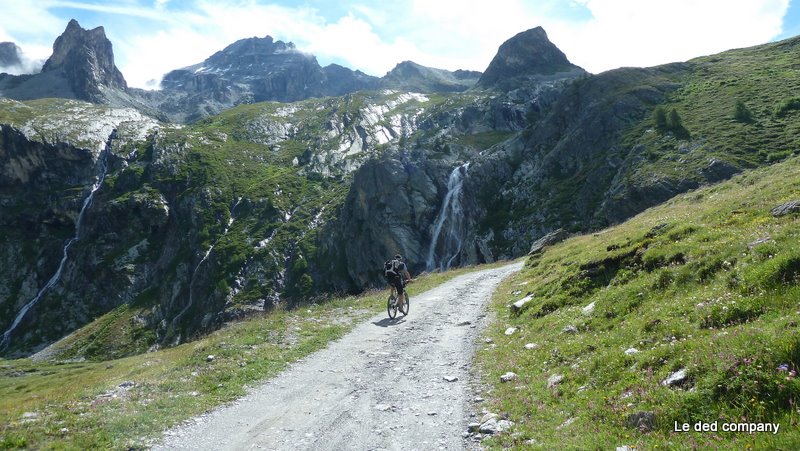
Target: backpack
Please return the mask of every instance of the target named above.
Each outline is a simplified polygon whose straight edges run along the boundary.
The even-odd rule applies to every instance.
[[[389,260],[384,263],[384,274],[386,278],[392,278],[401,275],[399,270],[401,262],[397,260]]]

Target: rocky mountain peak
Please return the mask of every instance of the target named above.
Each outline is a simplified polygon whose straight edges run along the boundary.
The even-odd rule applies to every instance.
[[[0,68],[19,65],[23,62],[22,61],[20,56],[21,50],[15,43],[11,42],[0,42]]]
[[[540,76],[551,76],[559,73],[586,72],[581,68],[574,65],[567,59],[566,55],[549,40],[545,31],[541,26],[520,33],[504,42],[499,48],[497,53],[479,80],[478,85],[482,87],[495,87],[500,82],[508,83],[510,80]]]
[[[474,85],[480,76],[480,72],[459,70],[453,73],[447,70],[428,67],[407,60],[398,64],[382,78],[382,82],[385,87],[409,90],[417,90],[425,92],[453,92],[466,90]]]
[[[203,62],[203,66],[221,67],[233,63],[240,65],[258,64],[261,65],[274,63],[275,55],[295,54],[299,56],[306,56],[297,51],[294,43],[284,43],[282,40],[274,41],[272,37],[268,35],[263,38],[254,37],[239,40],[217,52]]]
[[[77,98],[94,102],[101,102],[103,98],[101,86],[123,90],[127,89],[127,84],[122,74],[115,65],[112,45],[106,36],[103,27],[98,27],[91,30],[84,30],[76,20],[72,19],[68,24],[65,30],[56,40],[53,46],[53,53],[43,66],[42,73],[55,72],[63,72]]]

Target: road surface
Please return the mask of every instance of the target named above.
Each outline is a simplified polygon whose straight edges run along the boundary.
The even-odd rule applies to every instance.
[[[411,286],[411,308],[408,316],[390,320],[385,312],[358,326],[350,333],[321,350],[297,362],[275,378],[252,390],[243,398],[169,431],[156,449],[217,450],[265,449],[286,450],[399,450],[464,449],[467,444],[462,435],[467,429],[470,394],[468,379],[477,337],[485,322],[484,308],[499,282],[523,266],[519,263],[463,275],[425,293],[416,294]]]

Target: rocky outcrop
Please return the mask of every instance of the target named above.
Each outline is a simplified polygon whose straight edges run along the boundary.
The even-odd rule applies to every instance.
[[[339,220],[335,225],[327,227],[321,237],[319,261],[320,266],[315,269],[322,284],[330,284],[332,289],[358,291],[364,287],[379,284],[383,280],[382,265],[387,258],[398,253],[404,256],[411,272],[415,274],[424,270],[425,254],[430,237],[429,227],[437,213],[436,208],[444,194],[444,187],[438,186],[436,182],[444,178],[447,169],[432,163],[417,163],[395,159],[369,161],[356,172],[345,203],[340,209]]]
[[[455,72],[427,67],[418,64],[411,61],[405,61],[398,64],[381,79],[381,85],[388,88],[419,92],[459,92],[473,87],[481,75],[481,72],[459,70]]]
[[[571,78],[586,73],[583,69],[570,63],[566,56],[554,45],[550,42],[544,29],[539,26],[520,33],[505,42],[499,47],[498,52],[480,78],[477,85],[483,88],[494,88],[507,89],[533,79],[542,81],[552,79],[567,77]]]
[[[115,65],[112,44],[106,37],[103,27],[87,30],[83,29],[74,18],[69,23],[63,33],[56,40],[53,46],[53,53],[45,63],[40,74],[3,78],[0,82],[0,91],[4,97],[22,100],[53,97],[84,100],[95,103],[104,103],[109,101],[109,93],[115,91],[123,93],[127,90],[127,84],[123,76]]]

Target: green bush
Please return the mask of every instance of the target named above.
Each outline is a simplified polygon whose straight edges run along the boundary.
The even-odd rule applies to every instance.
[[[754,121],[752,113],[748,108],[743,101],[737,100],[735,105],[734,112],[733,116],[735,120],[745,123],[750,123]]]
[[[784,100],[776,109],[775,112],[775,116],[781,118],[785,116],[790,112],[796,110],[800,110],[800,98],[796,97]]]

